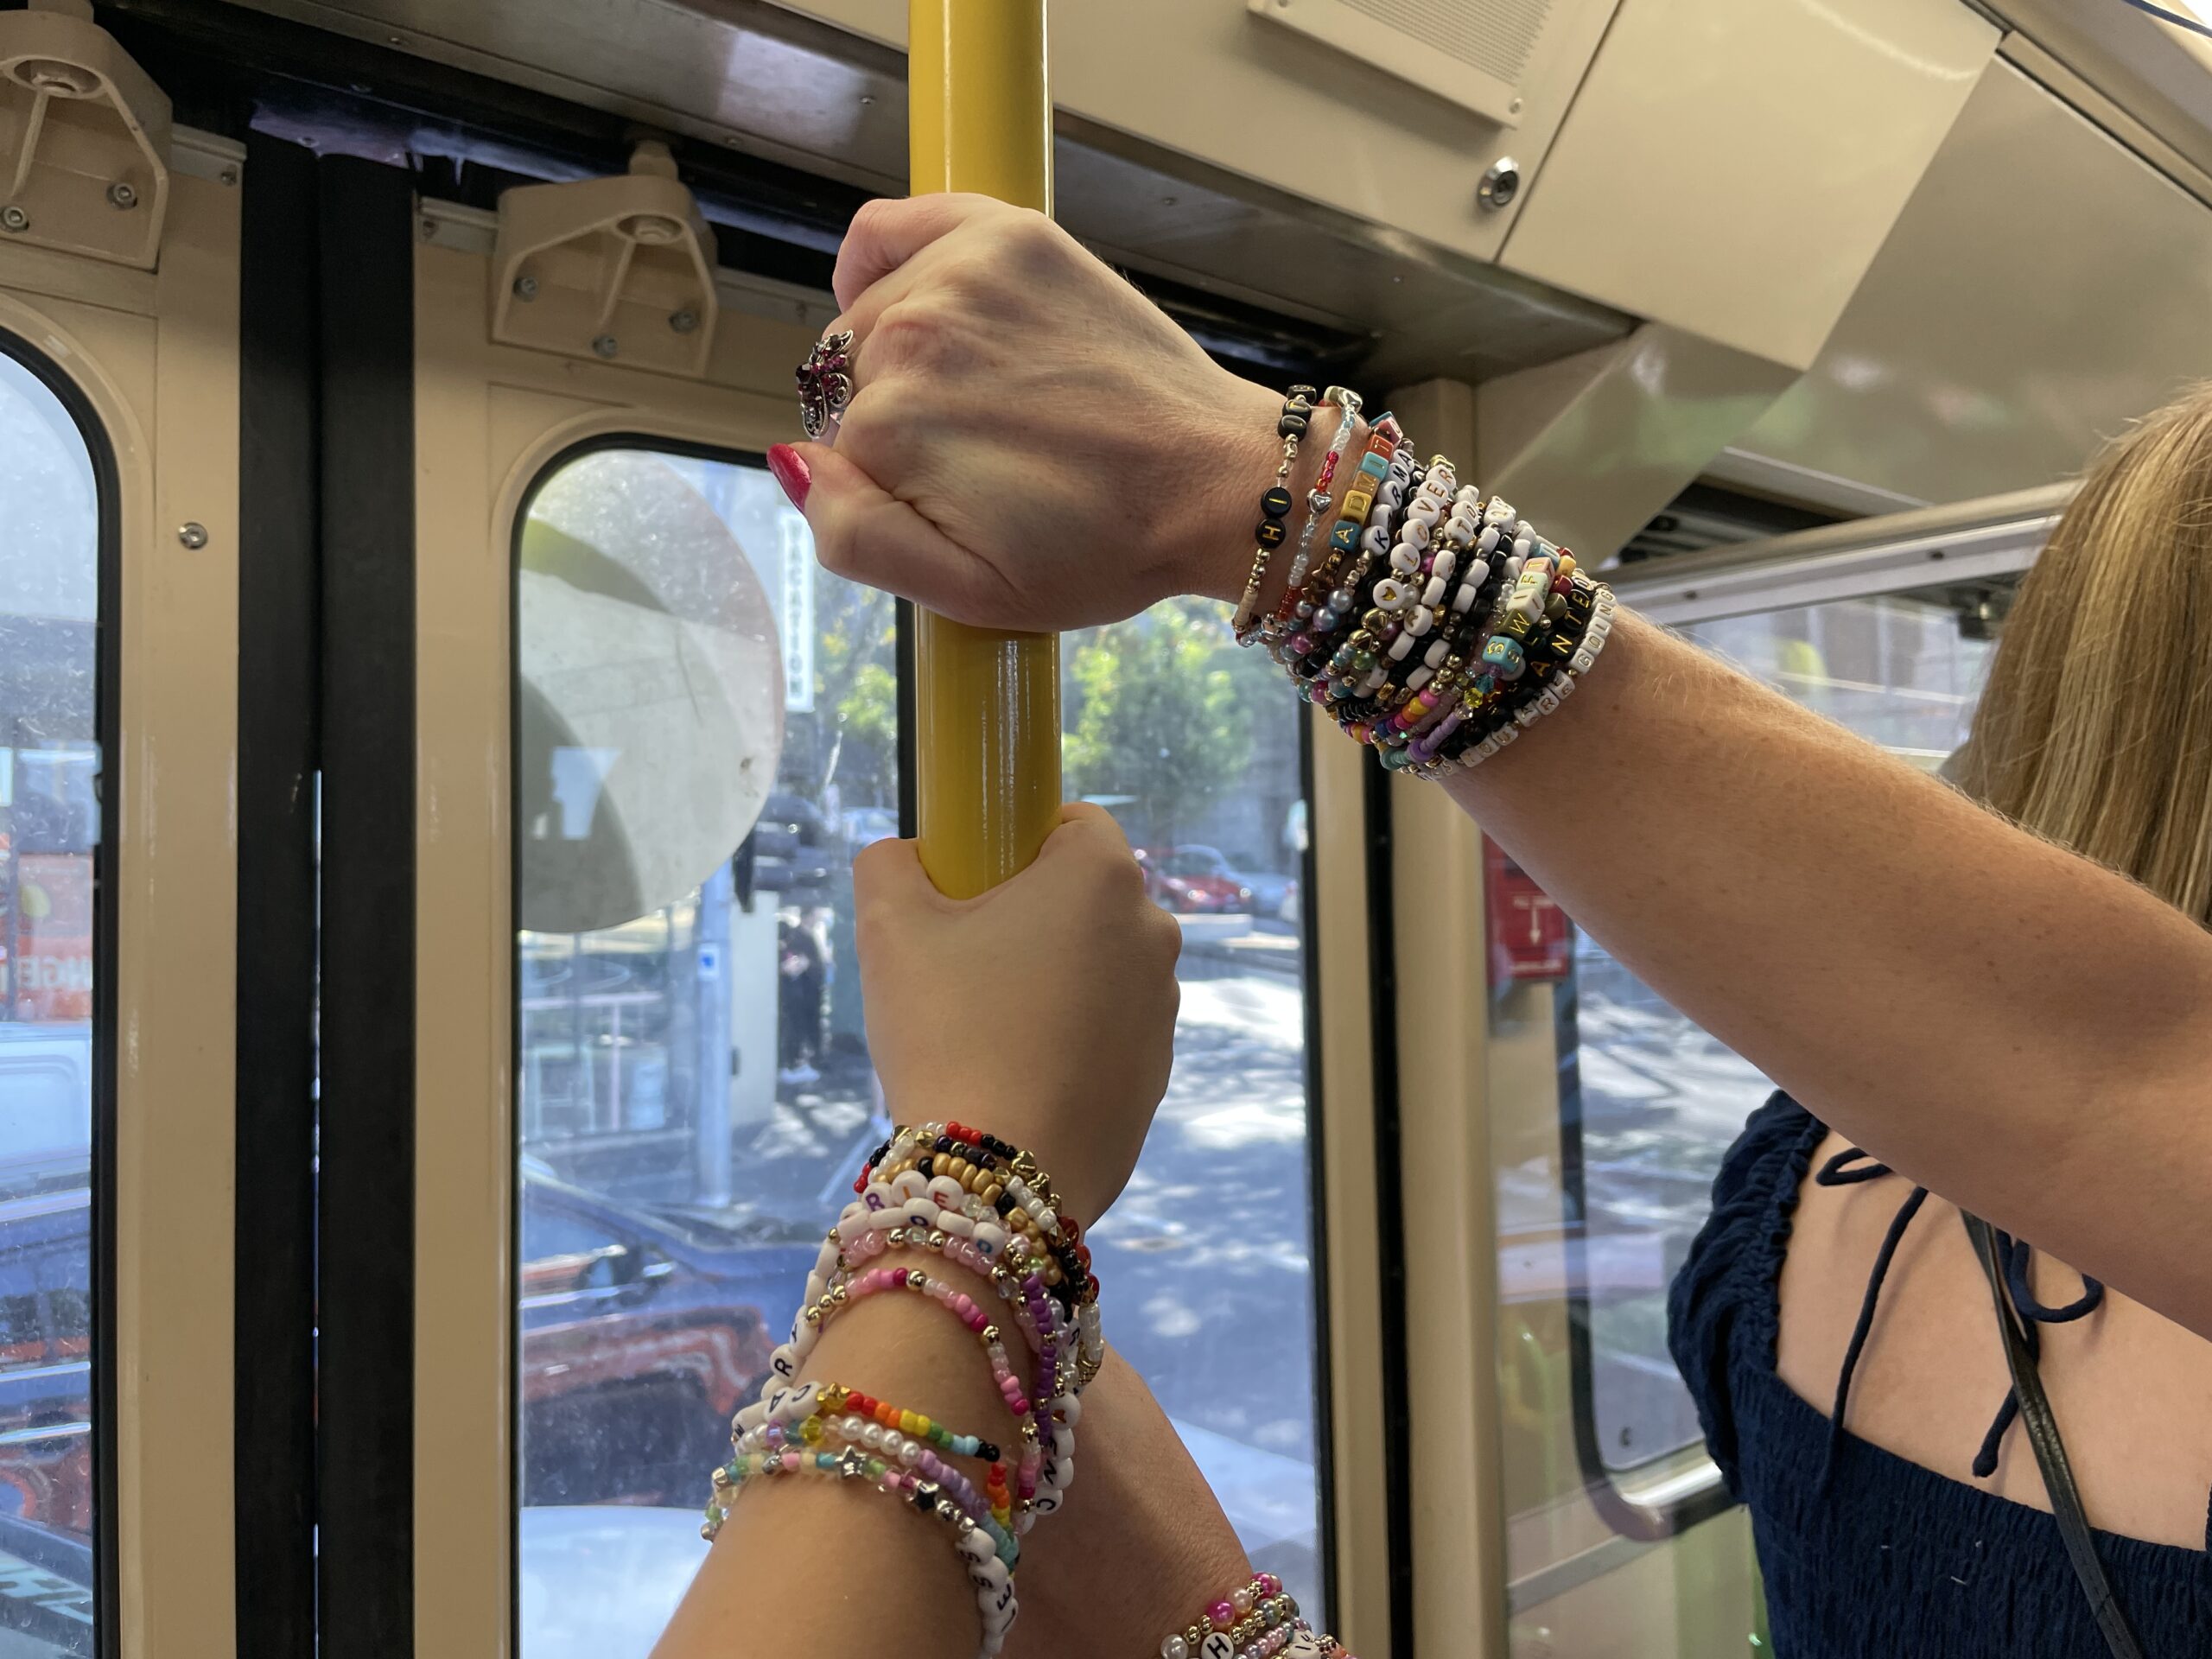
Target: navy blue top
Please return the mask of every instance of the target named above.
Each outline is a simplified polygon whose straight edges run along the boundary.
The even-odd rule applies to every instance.
[[[1751,1518],[1777,1659],[2010,1659],[2026,1655],[2094,1658],[2107,1654],[2052,1516],[1915,1464],[1832,1426],[1830,1418],[1798,1396],[1776,1373],[1779,1279],[1800,1186],[1826,1128],[1779,1092],[1752,1116],[1715,1179],[1713,1211],[1669,1292],[1669,1342],[1696,1403],[1710,1452]],[[2098,1531],[2095,1545],[2147,1659],[2212,1655],[2212,1555]]]

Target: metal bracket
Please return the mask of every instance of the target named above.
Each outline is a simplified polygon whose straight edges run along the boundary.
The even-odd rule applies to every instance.
[[[491,334],[495,341],[692,378],[704,375],[718,316],[715,240],[664,144],[649,140],[636,146],[627,175],[572,182],[517,187],[500,195],[492,273]]]
[[[156,266],[169,189],[170,100],[92,18],[88,0],[31,0],[30,10],[0,15],[0,246],[12,240],[149,270]]]

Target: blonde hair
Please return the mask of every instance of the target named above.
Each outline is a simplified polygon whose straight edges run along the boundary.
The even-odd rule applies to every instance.
[[[1961,787],[2029,830],[2131,876],[2198,921],[2212,924],[2212,383],[2143,420],[2107,447],[2091,465],[2077,493],[2018,591],[1955,775]]]

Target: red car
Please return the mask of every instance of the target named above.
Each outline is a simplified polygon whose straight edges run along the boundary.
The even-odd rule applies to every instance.
[[[1136,855],[1144,870],[1148,894],[1163,908],[1184,914],[1220,914],[1250,913],[1253,897],[1250,887],[1238,879],[1217,849],[1187,844],[1166,849],[1144,849]]]

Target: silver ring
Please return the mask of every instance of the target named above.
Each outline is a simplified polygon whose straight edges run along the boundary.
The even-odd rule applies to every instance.
[[[853,333],[842,329],[817,341],[796,372],[803,426],[809,439],[818,442],[833,430],[854,395],[850,354],[854,343]]]

